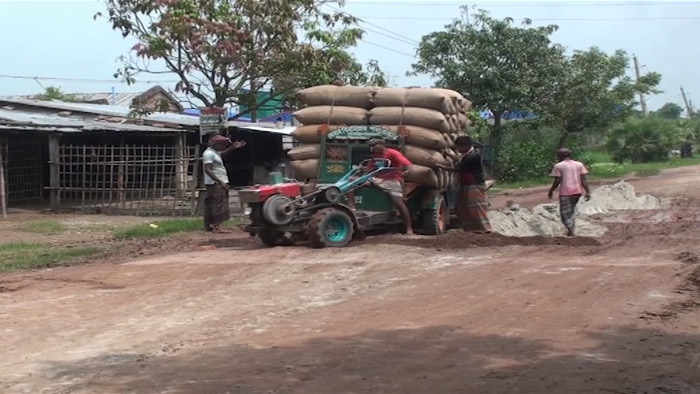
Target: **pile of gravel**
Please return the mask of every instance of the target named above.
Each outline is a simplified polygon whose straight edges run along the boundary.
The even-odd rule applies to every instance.
[[[593,223],[588,216],[608,213],[621,210],[650,210],[668,208],[669,200],[647,195],[637,196],[632,185],[623,180],[613,185],[606,185],[594,190],[590,201],[581,201],[577,207],[577,236],[596,237],[603,235],[607,228],[599,224]],[[516,206],[502,210],[489,212],[489,217],[494,231],[503,235],[523,237],[540,235],[550,237],[564,234],[566,231],[560,220],[558,203],[538,205],[531,210]]]

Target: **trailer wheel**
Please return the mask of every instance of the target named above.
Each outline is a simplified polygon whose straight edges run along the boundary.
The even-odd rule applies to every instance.
[[[340,210],[333,208],[327,208],[317,211],[311,218],[308,224],[308,232],[311,246],[319,248],[328,247],[342,247],[348,244],[353,238],[354,228],[353,222],[348,214]]]
[[[446,202],[442,196],[440,196],[437,205],[437,209],[425,209],[421,210],[420,215],[422,223],[422,229],[426,235],[438,235],[443,234],[447,231],[449,224],[449,213]]]

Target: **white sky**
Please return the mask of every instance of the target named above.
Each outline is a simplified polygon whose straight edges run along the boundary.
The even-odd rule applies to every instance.
[[[345,7],[346,11],[365,20],[368,24],[363,24],[369,31],[354,52],[363,63],[371,59],[379,60],[381,66],[392,75],[393,82],[400,86],[414,85],[429,86],[431,82],[427,77],[408,77],[404,74],[410,69],[415,43],[424,35],[441,28],[459,14],[459,6],[463,4],[476,5],[491,12],[494,17],[532,18],[535,25],[557,24],[560,28],[553,39],[571,50],[597,46],[609,52],[619,48],[638,55],[644,71],[653,70],[662,73],[661,89],[665,92],[648,99],[649,109],[655,109],[669,101],[683,104],[678,86],[682,84],[691,97],[700,97],[700,80],[697,75],[700,58],[697,41],[700,37],[700,1],[596,1],[500,1],[466,2],[450,0],[350,0]],[[114,86],[119,91],[144,90],[148,84],[129,86],[109,81],[119,65],[116,59],[130,49],[134,42],[125,40],[102,19],[93,20],[93,14],[104,9],[104,2],[97,0],[68,1],[64,0],[0,0],[0,75],[109,80],[105,82],[80,83],[39,79],[42,86],[61,86],[65,92],[107,92]],[[0,95],[39,93],[43,90],[36,81],[0,77]],[[141,79],[156,80],[174,80],[167,76],[148,76]]]

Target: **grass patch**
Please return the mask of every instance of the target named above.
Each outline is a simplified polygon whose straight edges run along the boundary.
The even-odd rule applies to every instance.
[[[516,182],[496,183],[491,189],[491,191],[496,192],[508,190],[527,188],[539,186],[551,183],[552,178],[545,176],[535,179],[520,181]]]
[[[657,168],[651,168],[647,169],[643,169],[635,172],[635,175],[642,177],[654,176],[659,174],[661,173],[661,169]]]
[[[114,237],[119,240],[134,239],[140,239],[159,238],[174,234],[196,231],[203,231],[203,222],[201,218],[189,218],[187,219],[176,219],[157,221],[146,224],[141,224],[117,230],[114,233]],[[230,228],[237,226],[240,221],[233,219],[224,223],[223,227]]]
[[[171,220],[156,221],[148,224],[141,224],[117,230],[113,233],[116,239],[133,239],[156,238],[178,233],[195,231],[204,229],[202,219],[173,219]]]
[[[603,151],[590,151],[585,153],[590,157],[594,164],[595,163],[608,163],[612,161],[611,157],[610,156],[607,152]]]
[[[45,235],[49,235],[58,234],[66,230],[62,223],[58,221],[52,220],[34,220],[27,222],[20,225],[19,228],[21,231]]]
[[[76,259],[89,256],[98,253],[98,249],[90,247],[59,247],[35,243],[27,243],[22,242],[14,243],[0,244],[0,272],[9,272],[26,269],[43,268],[69,262]]]
[[[605,179],[622,177],[630,174],[635,173],[639,176],[647,176],[658,175],[662,170],[681,167],[685,166],[700,165],[700,158],[673,158],[664,162],[640,163],[626,163],[622,164],[610,163],[604,163],[594,164],[590,171],[592,179]]]

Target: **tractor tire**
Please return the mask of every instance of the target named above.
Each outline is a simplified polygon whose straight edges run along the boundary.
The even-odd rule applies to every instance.
[[[311,246],[316,248],[331,247],[341,247],[345,246],[353,239],[354,227],[353,221],[348,214],[340,210],[333,208],[327,208],[317,211],[311,218],[307,226],[310,243]]]
[[[440,195],[437,209],[425,209],[421,210],[420,215],[423,233],[427,235],[437,235],[444,234],[449,229],[450,215],[445,199]]]
[[[294,239],[286,234],[286,233],[273,230],[273,229],[265,228],[258,232],[258,236],[265,246],[271,247],[282,246],[294,246]]]

